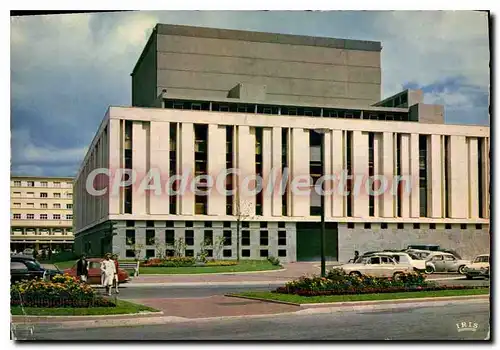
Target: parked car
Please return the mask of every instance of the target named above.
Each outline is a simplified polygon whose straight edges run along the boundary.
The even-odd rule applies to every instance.
[[[15,255],[11,257],[11,262],[10,266],[11,272],[11,283],[15,283],[22,280],[30,280],[39,278],[48,280],[52,279],[53,276],[62,274],[61,270],[51,269],[47,269],[42,266],[36,259],[30,256]]]
[[[371,275],[379,277],[392,277],[397,278],[402,273],[413,271],[413,267],[409,264],[403,264],[405,263],[398,264],[394,258],[389,256],[377,253],[373,255],[360,257],[356,262],[345,264],[338,267],[351,275]]]
[[[101,284],[101,273],[100,266],[103,259],[101,258],[91,258],[87,260],[89,264],[89,273],[87,283],[92,284]],[[126,270],[119,268],[118,271],[118,275],[119,283],[124,283],[129,281],[130,279],[128,272]],[[64,270],[64,274],[67,274],[74,277],[77,277],[76,268],[76,262],[75,265],[71,268]]]
[[[464,275],[464,270],[466,265],[470,264],[470,261],[458,259],[451,253],[439,252],[433,252],[427,256],[426,265],[426,273],[441,272],[457,272]]]
[[[419,271],[425,271],[426,267],[426,261],[415,255],[410,252],[381,252],[380,254],[388,255],[389,256],[393,257],[396,261],[397,263],[402,264],[408,264],[412,266],[414,270]]]
[[[475,257],[473,261],[465,267],[464,272],[467,279],[473,279],[474,277],[478,277],[489,278],[490,272],[490,254],[483,254]]]

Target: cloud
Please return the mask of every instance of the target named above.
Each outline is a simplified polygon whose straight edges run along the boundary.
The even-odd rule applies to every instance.
[[[67,171],[74,174],[109,105],[131,105],[131,72],[154,26],[157,22],[201,26],[378,41],[382,42],[382,98],[400,91],[407,85],[424,89],[426,103],[444,103],[446,119],[449,123],[488,124],[489,68],[488,23],[486,13],[467,11],[416,12],[334,11],[148,11],[142,12],[105,13],[15,17],[11,19],[11,83],[12,171],[42,171],[47,174],[57,171]]]

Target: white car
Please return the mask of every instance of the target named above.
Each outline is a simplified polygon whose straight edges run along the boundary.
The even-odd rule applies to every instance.
[[[482,277],[489,278],[490,256],[489,254],[483,254],[475,257],[475,258],[471,263],[466,266],[464,270],[464,274],[466,275],[467,279],[471,279],[475,277]]]
[[[414,270],[419,271],[425,271],[426,267],[426,261],[420,258],[416,255],[410,252],[382,252],[379,254],[383,255],[387,255],[392,257],[395,259],[397,263],[402,264],[408,264],[412,266]]]
[[[461,274],[465,274],[465,268],[471,261],[457,259],[454,255],[450,253],[438,252],[433,252],[427,256],[426,265],[426,273],[441,272],[457,272]]]
[[[339,266],[338,268],[342,269],[347,273],[351,275],[371,275],[377,277],[393,277],[397,279],[399,274],[413,271],[413,267],[409,264],[399,263],[392,257],[382,254],[375,254],[361,257],[353,263],[349,263]]]

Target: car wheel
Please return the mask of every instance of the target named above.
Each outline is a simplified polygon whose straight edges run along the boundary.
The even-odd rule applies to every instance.
[[[425,272],[427,273],[425,274],[431,274],[435,272],[435,268],[432,266],[426,266]]]
[[[461,267],[460,265],[457,271],[458,273],[463,275],[464,273],[465,275],[465,265],[461,265]]]
[[[400,272],[395,272],[393,275],[393,279],[396,281],[400,281],[402,277],[402,273]]]
[[[354,272],[350,272],[349,275],[355,277],[361,277],[361,273],[356,271],[352,271]]]

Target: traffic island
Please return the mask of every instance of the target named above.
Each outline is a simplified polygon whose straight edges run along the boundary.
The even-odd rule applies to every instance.
[[[419,291],[392,293],[382,293],[342,295],[303,296],[291,294],[284,294],[273,292],[249,292],[230,294],[226,296],[264,301],[275,302],[299,306],[307,306],[313,304],[325,304],[364,301],[392,301],[408,299],[443,298],[444,297],[459,297],[485,295],[489,295],[489,288],[485,287],[479,288],[455,289],[450,289],[431,291]]]
[[[426,281],[426,275],[414,272],[404,273],[399,273],[397,278],[388,278],[366,275],[348,274],[341,270],[332,270],[324,277],[315,276],[309,277],[304,276],[296,280],[291,281],[271,292],[248,292],[228,295],[239,297],[297,305],[367,301],[377,301],[422,298],[457,297],[489,294],[489,287],[478,288],[463,286],[441,286],[431,281]]]

